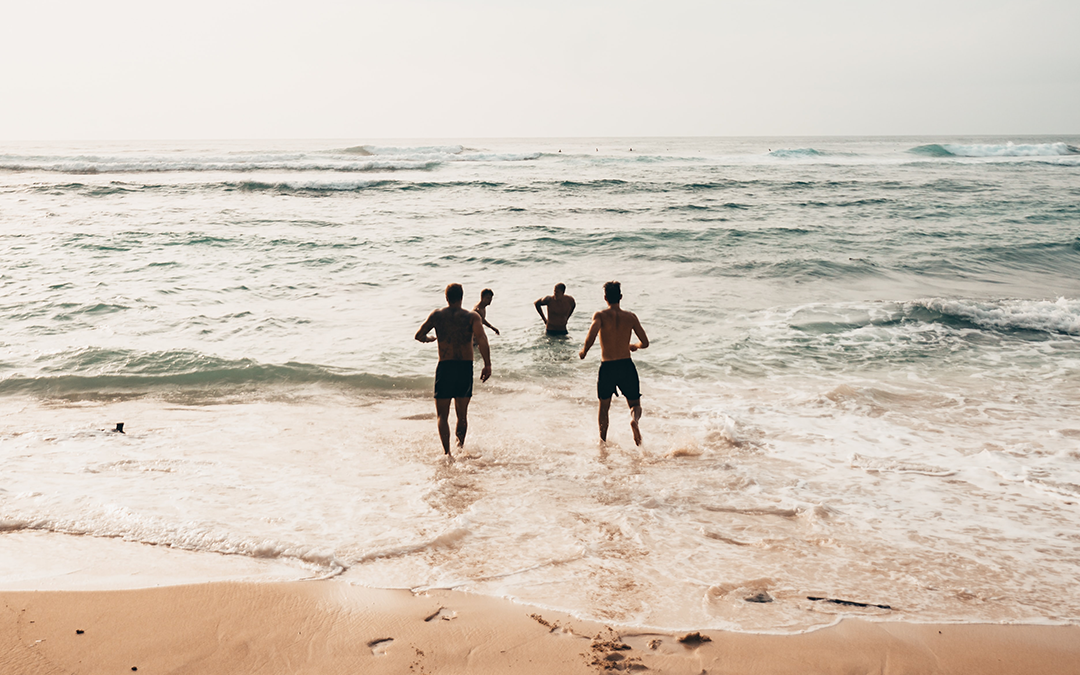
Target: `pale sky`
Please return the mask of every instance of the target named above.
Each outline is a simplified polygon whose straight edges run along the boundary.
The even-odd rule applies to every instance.
[[[1080,134],[1080,0],[755,0],[751,1],[517,0],[307,0],[190,0],[168,3],[152,0],[9,0],[0,23],[0,140],[263,138],[401,138],[615,136]]]

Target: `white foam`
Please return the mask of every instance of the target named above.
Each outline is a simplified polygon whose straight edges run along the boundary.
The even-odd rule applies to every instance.
[[[1015,144],[1010,142],[1005,144],[941,144],[943,148],[953,155],[960,157],[1036,157],[1061,156],[1077,153],[1064,142],[1035,144]]]
[[[464,150],[463,146],[459,145],[441,146],[423,146],[403,147],[365,145],[360,147],[366,152],[372,155],[406,155],[410,156],[415,155],[454,155],[461,154]]]
[[[1021,300],[977,301],[954,299],[928,299],[914,303],[938,312],[962,318],[982,327],[1007,330],[1024,329],[1076,335],[1080,335],[1080,299],[1059,298],[1055,301],[1043,300]]]
[[[265,559],[294,560],[323,574],[340,571],[344,566],[335,559],[332,552],[322,551],[306,546],[286,543],[267,538],[255,538],[238,535],[216,527],[190,522],[180,524],[155,517],[138,514],[123,506],[107,505],[103,507],[86,509],[76,517],[59,516],[48,513],[22,512],[17,511],[0,513],[0,532],[18,532],[29,531],[123,539],[125,541],[190,551],[198,551]]]

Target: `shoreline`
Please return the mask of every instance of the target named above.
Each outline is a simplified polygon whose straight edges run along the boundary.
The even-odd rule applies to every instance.
[[[72,673],[197,673],[209,675],[244,672],[291,673],[484,673],[535,672],[566,674],[627,671],[666,673],[913,673],[1080,673],[1080,625],[922,624],[844,619],[835,625],[803,633],[784,635],[706,630],[687,634],[582,620],[562,612],[535,608],[508,600],[447,590],[413,591],[365,588],[334,580],[316,581],[222,581],[126,590],[0,591],[0,672],[33,675]]]

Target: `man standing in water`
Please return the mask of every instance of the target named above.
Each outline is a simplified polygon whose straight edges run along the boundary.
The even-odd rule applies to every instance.
[[[435,377],[434,394],[438,419],[438,428],[445,455],[450,455],[450,433],[448,420],[451,400],[454,400],[457,419],[456,430],[457,446],[463,448],[467,430],[467,410],[472,395],[473,375],[473,343],[477,345],[485,363],[480,376],[482,383],[491,376],[491,365],[489,345],[480,315],[462,308],[463,290],[461,284],[453,283],[446,287],[445,295],[448,306],[432,312],[416,333],[415,339],[426,343],[438,340],[439,361]],[[433,328],[437,334],[434,338],[428,335]]]
[[[491,329],[496,335],[500,334],[499,330],[488,322],[486,316],[486,309],[491,303],[493,299],[493,292],[490,288],[486,288],[481,293],[481,298],[479,303],[474,306],[474,310],[481,318],[483,325]]]
[[[631,426],[635,443],[640,446],[642,438],[639,428],[641,414],[639,378],[630,353],[648,347],[649,341],[636,315],[621,309],[621,284],[615,280],[604,284],[604,295],[609,308],[595,313],[583,347],[578,355],[583,360],[599,334],[602,350],[602,362],[600,366],[597,385],[599,404],[598,422],[601,441],[606,441],[609,422],[608,414],[612,397],[618,388],[626,399],[631,410]],[[636,343],[630,343],[631,333],[636,334],[640,341]]]
[[[565,294],[565,284],[559,283],[554,286],[554,295],[545,297],[537,300],[534,305],[545,324],[547,334],[554,336],[564,336],[568,334],[567,323],[576,306],[576,302],[573,297]],[[541,306],[547,306],[548,312],[546,318]]]

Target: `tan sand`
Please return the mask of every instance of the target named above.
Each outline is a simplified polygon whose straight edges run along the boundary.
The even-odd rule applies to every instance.
[[[356,588],[338,580],[311,582],[259,583],[226,582],[136,590],[100,591],[0,591],[0,674],[11,675],[166,673],[210,675],[267,674],[468,674],[503,673],[582,674],[610,671],[701,674],[871,673],[1080,674],[1080,626],[920,625],[849,620],[831,628],[800,635],[774,636],[702,631],[707,641],[680,643],[678,634],[650,632],[577,620],[558,612],[527,607],[506,601],[449,591],[421,592]]]

